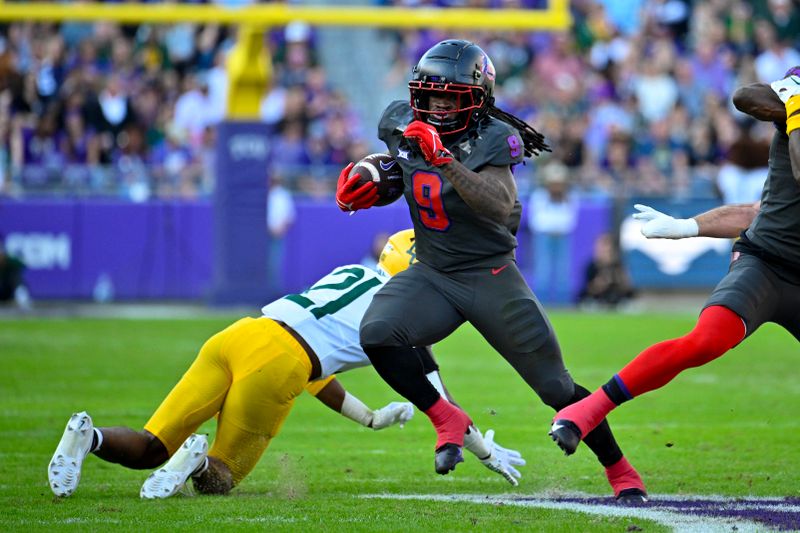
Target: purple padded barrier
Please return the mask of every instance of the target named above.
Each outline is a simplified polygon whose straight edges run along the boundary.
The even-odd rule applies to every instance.
[[[34,298],[91,298],[99,280],[104,273],[111,279],[116,299],[209,299],[212,288],[215,256],[213,236],[213,208],[210,202],[154,201],[142,204],[107,200],[0,200],[0,231],[10,252],[21,256],[28,264],[27,280]],[[363,211],[350,216],[338,210],[332,200],[297,199],[297,220],[287,236],[284,276],[286,291],[300,291],[336,266],[360,261],[368,252],[375,234],[382,231],[390,233],[410,226],[408,210],[402,200],[390,206]],[[591,255],[595,238],[610,227],[610,206],[603,204],[587,204],[581,207],[578,230],[573,241],[572,294],[580,289],[584,268]],[[530,273],[530,237],[524,227],[520,231],[519,264],[526,276]],[[242,233],[232,232],[244,240],[236,245],[244,247],[252,237]],[[265,219],[261,219],[259,232],[266,241]]]
[[[104,275],[111,279],[115,299],[178,299],[203,297],[208,289],[211,276],[211,208],[208,202],[152,202],[143,204],[115,201],[82,201],[28,200],[24,202],[0,201],[0,231],[9,252],[22,258],[28,266],[26,278],[34,298],[90,298],[98,281]]]

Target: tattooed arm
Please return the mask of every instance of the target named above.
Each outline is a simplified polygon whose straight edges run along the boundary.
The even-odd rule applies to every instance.
[[[517,195],[516,184],[509,166],[486,166],[479,172],[473,172],[456,160],[439,167],[444,176],[452,183],[458,193],[468,206],[478,213],[498,223],[505,223],[512,211]]]

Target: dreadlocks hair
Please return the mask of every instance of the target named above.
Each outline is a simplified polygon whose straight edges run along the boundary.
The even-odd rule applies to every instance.
[[[525,157],[539,156],[542,151],[552,152],[545,140],[544,135],[519,118],[509,113],[498,108],[492,103],[488,108],[488,115],[498,119],[512,126],[518,130],[522,138],[524,147]]]

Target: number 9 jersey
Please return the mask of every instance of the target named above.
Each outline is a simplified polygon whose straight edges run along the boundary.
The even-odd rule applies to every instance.
[[[415,145],[402,136],[404,129],[413,119],[411,107],[407,101],[395,101],[388,106],[379,122],[379,136],[403,170],[404,194],[410,210],[416,237],[417,260],[441,271],[453,271],[476,267],[492,267],[503,263],[503,257],[512,257],[517,244],[515,234],[520,222],[521,205],[518,199],[508,220],[501,224],[478,214],[465,203],[453,186],[437,168],[427,163]],[[515,127],[493,117],[487,117],[477,126],[455,137],[450,136],[443,139],[446,146],[457,160],[469,169],[476,172],[488,165],[501,167],[514,165],[522,162],[524,155],[523,141]]]
[[[335,269],[301,294],[289,294],[263,307],[262,314],[266,317],[284,322],[297,332],[313,349],[320,361],[321,367],[321,380],[336,373],[371,364],[359,343],[359,328],[362,318],[374,295],[390,278],[361,265],[346,265]]]

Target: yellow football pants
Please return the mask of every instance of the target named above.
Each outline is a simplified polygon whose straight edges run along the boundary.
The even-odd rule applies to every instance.
[[[223,461],[231,469],[234,484],[238,484],[254,467],[272,439],[278,434],[297,397],[306,385],[312,369],[310,361],[303,348],[290,334],[271,319],[261,318],[243,318],[210,338],[203,346],[194,362],[146,424],[145,429],[155,435],[167,448],[171,456],[190,435],[204,422],[218,414],[217,434],[209,454]]]

